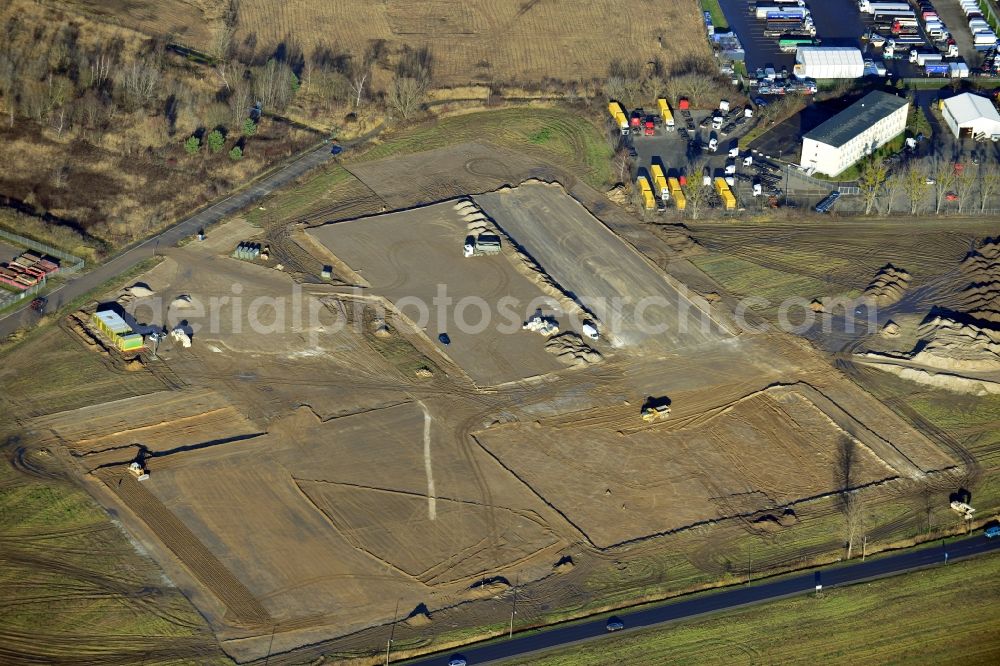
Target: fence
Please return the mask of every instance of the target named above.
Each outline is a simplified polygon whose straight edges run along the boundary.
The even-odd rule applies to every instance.
[[[38,293],[45,287],[47,280],[44,278],[36,284],[20,292],[11,292],[4,290],[0,290],[0,311],[15,303],[19,302]]]
[[[2,230],[0,230],[0,239],[8,240],[16,244],[56,258],[60,259],[60,264],[59,269],[61,273],[72,274],[79,272],[84,266],[84,259],[75,256],[58,249],[23,236]]]
[[[23,236],[2,230],[0,230],[0,239],[6,240],[18,245],[60,260],[59,272],[65,274],[75,274],[83,268],[85,263],[84,259],[75,256],[58,249]],[[0,310],[22,301],[37,294],[46,286],[47,281],[44,277],[40,282],[22,291],[16,292],[10,292],[4,289],[0,291]]]

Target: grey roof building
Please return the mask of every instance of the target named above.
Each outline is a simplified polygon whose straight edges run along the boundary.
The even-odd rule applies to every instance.
[[[909,107],[908,100],[885,92],[874,91],[803,136],[801,163],[803,167],[821,172],[831,176],[837,175],[880,146],[890,141],[904,131]]]

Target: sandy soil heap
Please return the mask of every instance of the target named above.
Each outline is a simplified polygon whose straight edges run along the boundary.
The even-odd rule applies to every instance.
[[[985,239],[980,246],[966,257],[961,266],[963,274],[970,282],[961,295],[961,308],[972,317],[1000,325],[1000,239]]]
[[[969,371],[989,371],[1000,370],[1000,330],[992,329],[971,323],[963,323],[947,317],[935,317],[921,327],[921,336],[925,342],[912,357],[913,361],[928,366],[950,370]]]
[[[887,306],[899,301],[910,284],[911,276],[907,271],[895,267],[891,264],[887,264],[877,272],[874,278],[864,292],[864,297],[872,301],[878,306]]]

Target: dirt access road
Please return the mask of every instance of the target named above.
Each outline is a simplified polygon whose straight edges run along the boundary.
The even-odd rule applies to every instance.
[[[292,162],[263,178],[251,187],[231,195],[160,233],[125,251],[93,270],[60,286],[48,294],[49,302],[47,312],[57,311],[64,305],[98,287],[119,274],[128,270],[145,259],[155,255],[160,245],[170,246],[208,226],[236,213],[296,179],[312,169],[328,161],[332,157],[330,145],[324,144],[317,148],[311,149]],[[37,316],[26,304],[22,307],[0,319],[0,338],[4,338],[23,326],[30,326]]]

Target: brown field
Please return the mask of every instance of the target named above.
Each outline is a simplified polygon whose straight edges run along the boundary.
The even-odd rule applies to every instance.
[[[90,349],[64,327],[24,344],[0,376],[20,391],[2,395],[4,409],[18,411],[23,441],[10,460],[29,474],[45,449],[109,511],[198,609],[230,657],[288,663],[357,658],[362,664],[382,660],[389,623],[423,607],[430,613],[396,624],[394,650],[438,649],[507,627],[513,583],[517,585],[519,628],[635,601],[740,580],[751,547],[756,571],[784,569],[845,554],[843,491],[856,490],[870,548],[897,544],[955,526],[946,496],[970,478],[987,505],[997,479],[906,408],[942,419],[933,393],[909,394],[886,382],[869,394],[854,383],[869,371],[840,366],[803,339],[776,330],[755,335],[730,326],[730,293],[582,181],[553,185],[530,183],[492,194],[489,188],[538,176],[536,159],[468,144],[424,155],[433,178],[393,179],[400,161],[369,162],[358,170],[367,187],[388,202],[443,195],[443,202],[313,227],[305,233],[270,218],[264,231],[238,219],[214,230],[207,241],[163,249],[164,261],[140,278],[155,294],[121,302],[139,321],[191,327],[190,349],[168,340],[135,373]],[[721,297],[704,311],[721,324],[714,334],[675,325],[660,346],[596,341],[602,361],[571,368],[556,362],[536,333],[465,333],[448,326],[452,344],[443,347],[431,322],[422,330],[408,306],[384,313],[386,328],[376,335],[380,303],[434,297],[438,283],[461,296],[526,300],[558,292],[552,282],[575,294],[595,285],[599,294],[663,292],[692,301],[683,286]],[[457,214],[449,180],[476,194],[506,238],[500,256],[462,258],[465,223]],[[976,441],[976,455],[995,455],[997,441],[984,439],[996,420],[973,403],[960,403],[963,441]],[[239,240],[278,238],[269,261],[243,262],[228,256]],[[640,419],[641,405],[650,396],[668,396],[673,404],[669,419],[652,425]],[[149,478],[139,483],[124,470],[137,445],[147,446]],[[341,280],[321,281],[314,271],[333,257]],[[60,370],[41,386],[24,375],[44,376],[43,355]],[[510,239],[538,262],[529,271]],[[190,308],[166,307],[181,295],[191,296]],[[470,159],[491,171],[469,170]]]
[[[580,426],[559,428],[559,438],[549,438],[537,427],[519,425],[501,427],[477,434],[476,439],[533,488],[565,514],[597,547],[606,548],[615,544],[736,515],[778,509],[800,500],[836,490],[838,458],[844,440],[859,448],[855,480],[860,486],[881,481],[898,473],[840,428],[814,404],[796,390],[767,389],[716,410],[713,415],[686,426],[641,429],[627,434],[613,426],[604,428],[584,418]]]
[[[406,315],[418,323],[423,316],[417,301],[426,307],[425,333],[433,339],[443,332],[451,337],[452,345],[444,351],[465,369],[477,384],[492,385],[521,379],[559,369],[561,365],[543,347],[544,339],[534,333],[520,330],[520,324],[546,300],[542,291],[527,278],[517,273],[511,262],[516,260],[504,255],[466,259],[460,255],[467,231],[461,216],[454,208],[454,200],[421,208],[313,228],[310,233],[365,279],[373,292],[389,299]],[[491,306],[504,296],[512,299],[512,315],[498,322],[499,313],[484,316],[474,305],[467,312],[461,304],[464,299],[481,298]],[[442,288],[455,304],[444,313],[433,307],[432,301]],[[466,321],[478,328],[479,321],[487,324],[486,332],[465,333],[458,321]],[[514,329],[512,334],[490,334],[505,326]]]
[[[610,61],[632,57],[643,62],[658,56],[669,63],[690,55],[707,55],[697,4],[692,0],[667,4],[646,0],[624,5],[606,0],[585,3],[547,0],[523,2],[488,0],[458,3],[441,0],[393,0],[362,5],[326,2],[320,5],[303,0],[275,3],[262,0],[244,0],[241,4],[238,40],[254,34],[260,44],[275,45],[291,35],[307,49],[318,42],[334,43],[353,54],[362,54],[369,39],[385,39],[394,51],[406,46],[417,48],[426,45],[432,49],[434,80],[440,85],[461,85],[472,81],[499,82],[538,82],[548,79],[582,81],[606,76]],[[664,48],[657,41],[662,36]]]

